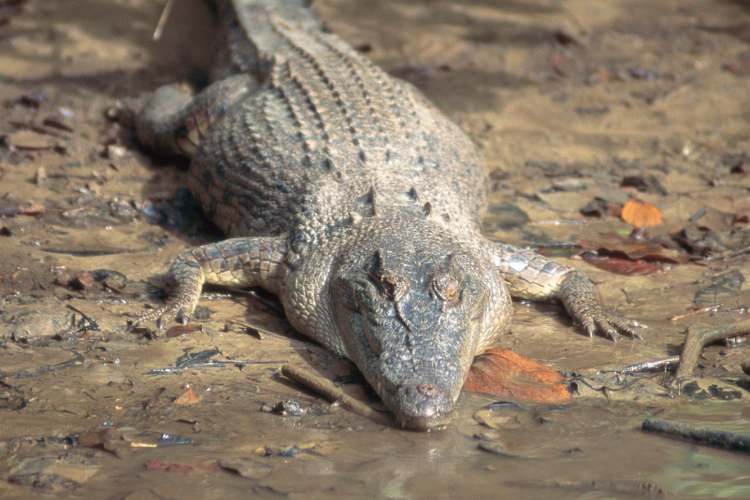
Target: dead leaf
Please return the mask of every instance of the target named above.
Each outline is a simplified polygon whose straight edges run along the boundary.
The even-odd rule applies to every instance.
[[[78,435],[78,444],[87,447],[96,447],[100,446],[105,450],[112,452],[121,458],[129,454],[130,448],[129,444],[123,440],[121,433],[115,427],[108,427],[98,431],[84,432]]]
[[[161,394],[167,389],[162,387],[154,390],[154,391],[148,401],[145,402],[144,407],[147,409],[156,407],[158,403],[158,399]]]
[[[195,404],[201,402],[197,396],[194,392],[190,386],[182,395],[181,395],[174,400],[174,404],[182,405]]]
[[[584,261],[600,269],[617,274],[629,276],[640,276],[649,275],[665,271],[667,267],[658,263],[642,259],[638,259],[634,260],[619,252],[585,252],[579,255]]]
[[[166,333],[166,338],[174,338],[183,335],[196,332],[197,331],[202,332],[203,330],[202,325],[176,325],[168,329]]]
[[[55,285],[66,287],[78,291],[83,291],[91,288],[94,284],[94,279],[93,275],[90,271],[84,270],[82,271],[64,271],[57,276],[54,281]]]
[[[640,228],[650,227],[659,225],[666,216],[659,208],[647,202],[637,200],[633,198],[628,201],[624,206],[622,210],[621,217],[625,222]]]
[[[593,216],[602,217],[605,215],[620,217],[622,210],[622,204],[612,202],[596,197],[578,211],[585,216]]]
[[[605,234],[601,239],[596,241],[579,239],[575,242],[585,251],[594,251],[603,255],[614,255],[633,260],[641,259],[675,264],[688,262],[690,259],[681,252],[667,248],[660,244],[646,241],[623,241],[615,235]]]
[[[79,444],[86,447],[94,447],[107,444],[118,440],[122,439],[122,436],[116,428],[110,427],[96,431],[79,433],[78,440]]]
[[[558,404],[570,401],[571,393],[565,378],[557,372],[532,360],[520,356],[507,349],[491,349],[475,358],[464,388],[466,390],[513,398],[518,400]]]

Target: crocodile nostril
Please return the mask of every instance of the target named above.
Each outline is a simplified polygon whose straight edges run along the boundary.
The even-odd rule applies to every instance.
[[[426,397],[432,398],[439,393],[439,388],[433,384],[424,382],[420,384],[417,389],[418,389],[419,393]]]
[[[433,382],[421,381],[422,382],[402,386],[398,390],[395,405],[399,418],[406,427],[422,430],[428,430],[446,425],[450,420],[454,405],[454,401],[450,394]]]

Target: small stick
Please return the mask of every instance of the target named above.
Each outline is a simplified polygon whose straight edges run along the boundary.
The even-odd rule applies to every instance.
[[[665,358],[651,360],[631,365],[615,372],[617,373],[630,374],[666,370],[667,368],[678,364],[679,360],[679,356],[672,356]]]
[[[644,431],[662,434],[668,437],[684,440],[700,444],[718,447],[733,451],[750,452],[750,438],[739,434],[707,428],[698,427],[685,423],[673,422],[658,418],[650,418],[643,421],[642,428]]]
[[[743,248],[738,250],[725,252],[720,254],[705,257],[703,260],[706,261],[723,260],[727,260],[750,252],[750,246]]]
[[[156,28],[153,34],[153,40],[158,41],[161,37],[164,28],[171,12],[173,4],[173,0],[167,0],[162,12]]]
[[[535,481],[507,481],[502,484],[511,486],[541,488],[554,488],[568,490],[599,491],[622,493],[626,494],[628,499],[635,496],[653,499],[664,499],[669,498],[668,493],[656,483],[650,482],[629,481],[625,480],[621,481],[587,481],[582,482],[574,481],[553,481],[543,480]]]
[[[98,331],[100,330],[100,328],[96,322],[96,321],[91,318],[81,311],[71,305],[66,305],[66,309],[67,308],[72,311],[81,315],[85,321],[86,321],[90,324],[92,329]]]
[[[380,413],[361,402],[346,394],[327,379],[318,376],[306,370],[288,364],[284,364],[281,369],[282,374],[287,377],[304,386],[309,388],[322,395],[331,402],[339,400],[342,406],[359,415],[369,418],[382,425],[392,425],[392,421]]]
[[[657,104],[666,100],[683,92],[687,89],[687,86],[682,86],[665,94],[648,100],[648,104],[651,105]]]
[[[680,357],[680,362],[676,376],[678,378],[687,376],[691,376],[703,348],[707,343],[735,336],[746,335],[750,333],[750,320],[746,320],[736,324],[696,331],[689,328]]]
[[[702,314],[707,313],[715,314],[724,304],[716,304],[714,305],[697,308],[690,312],[685,314],[680,315],[676,315],[669,318],[669,321],[673,322],[683,318]]]

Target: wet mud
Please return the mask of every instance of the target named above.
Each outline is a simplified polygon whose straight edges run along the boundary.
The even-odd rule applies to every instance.
[[[438,432],[414,433],[359,416],[280,375],[286,362],[325,376],[351,396],[385,412],[352,364],[307,341],[290,327],[274,297],[257,290],[206,289],[190,329],[127,328],[128,318],[163,299],[163,277],[172,259],[185,249],[221,238],[183,187],[185,163],[151,156],[105,115],[118,98],[140,94],[177,80],[201,87],[212,32],[208,9],[198,0],[178,0],[160,41],[151,40],[164,2],[149,0],[0,0],[0,498],[217,498],[562,498],[749,498],[750,454],[721,442],[747,443],[750,432],[748,348],[740,336],[705,347],[691,376],[675,381],[674,364],[657,364],[657,372],[633,373],[624,367],[679,355],[688,330],[722,327],[745,320],[750,299],[745,281],[750,271],[750,4],[742,1],[410,1],[317,0],[317,9],[333,30],[394,75],[412,82],[466,131],[482,149],[492,181],[491,204],[483,224],[489,238],[532,247],[582,269],[598,284],[608,308],[648,324],[641,340],[588,338],[570,322],[559,305],[515,302],[513,327],[495,346],[538,361],[563,374],[576,391],[570,404],[531,403],[495,404],[501,398],[465,391],[451,426]],[[701,443],[642,430],[645,421],[671,422],[714,435]]]

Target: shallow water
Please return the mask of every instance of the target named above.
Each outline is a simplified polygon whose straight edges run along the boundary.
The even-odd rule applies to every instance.
[[[493,429],[471,417],[498,397],[463,393],[455,421],[443,431],[419,434],[376,424],[322,400],[278,375],[285,361],[316,370],[356,397],[380,407],[352,365],[309,343],[290,328],[272,297],[209,290],[194,321],[204,329],[171,339],[127,330],[124,317],[157,298],[168,263],[184,249],[221,237],[195,213],[189,197],[179,191],[185,166],[138,153],[103,112],[117,100],[178,80],[200,85],[210,37],[201,3],[182,0],[159,43],[150,40],[163,3],[146,0],[28,0],[19,12],[0,0],[0,157],[0,285],[0,495],[4,498],[57,497],[150,499],[258,498],[602,498],[750,498],[750,456],[673,440],[639,430],[650,415],[750,435],[749,378],[740,371],[748,347],[709,346],[696,373],[707,383],[730,384],[739,399],[701,399],[678,388],[647,397],[629,391],[589,391],[564,407],[519,403],[519,408],[492,412]],[[612,245],[606,234],[633,228],[615,216],[585,217],[578,210],[596,197],[623,202],[631,195],[660,207],[668,219],[647,233],[651,241],[669,241],[680,227],[719,253],[748,247],[748,149],[750,8],[738,1],[601,2],[580,0],[515,2],[318,0],[318,10],[334,30],[390,72],[415,84],[478,142],[496,181],[484,227],[491,238],[521,245],[536,245],[586,272],[599,285],[608,308],[649,324],[642,341],[590,339],[575,329],[557,305],[515,303],[513,328],[496,343],[565,373],[636,363],[679,353],[686,327],[704,328],[743,320],[738,312],[696,315],[669,322],[700,300],[724,304],[722,312],[750,303],[739,279],[708,288],[715,276],[750,270],[744,258],[679,264],[652,276],[618,276],[568,257],[581,251],[561,245],[585,241],[595,247]],[[75,437],[113,426],[123,435],[103,448],[81,446]],[[308,411],[304,417],[288,417],[261,411],[261,406],[295,399]],[[78,285],[63,274],[94,270],[94,283]],[[181,406],[173,401],[190,386],[200,402]],[[205,367],[200,359],[245,360],[239,365]],[[162,373],[193,356],[193,365],[172,373]],[[671,375],[659,372],[648,381],[656,388]],[[671,249],[673,260],[688,256],[683,249]]]

